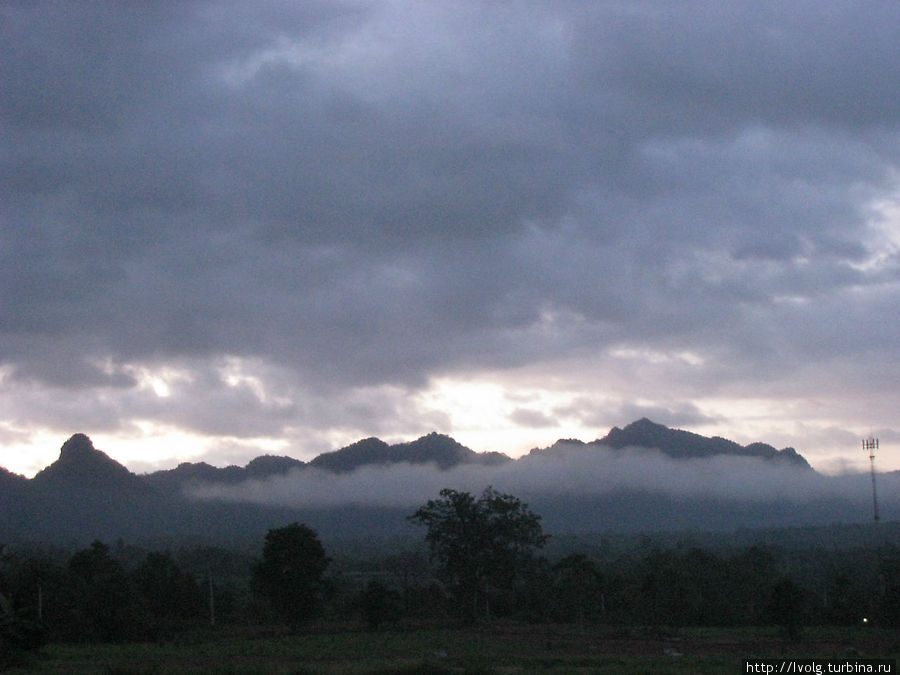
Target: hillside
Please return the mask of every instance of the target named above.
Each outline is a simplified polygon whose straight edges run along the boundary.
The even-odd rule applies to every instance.
[[[766,460],[785,463],[812,469],[807,460],[790,447],[779,450],[770,445],[758,442],[743,446],[729,440],[719,437],[710,438],[682,430],[672,429],[644,418],[630,424],[623,429],[615,427],[603,438],[593,442],[596,444],[616,449],[631,447],[640,447],[657,449],[669,456],[679,458],[694,458],[718,455],[730,455],[762,458]]]
[[[572,439],[561,439],[548,448],[536,448],[531,451],[531,455],[550,455],[566,452],[573,447],[604,449],[623,451],[637,448],[661,451],[665,456],[680,460],[710,458],[718,456],[755,458],[777,465],[784,465],[814,471],[805,458],[790,447],[779,450],[768,444],[757,442],[744,446],[720,437],[707,437],[697,434],[664,426],[644,418],[628,425],[623,429],[615,426],[605,437],[589,442]]]
[[[422,464],[433,463],[443,470],[465,463],[490,465],[510,461],[509,457],[500,453],[477,453],[447,436],[433,432],[412,442],[390,445],[376,438],[367,438],[336,451],[322,454],[311,461],[310,466],[336,472],[348,472],[366,465],[386,465],[399,463]]]
[[[704,529],[727,531],[742,527],[822,525],[839,522],[864,522],[871,517],[871,494],[868,476],[824,477],[812,470],[804,458],[791,449],[778,450],[759,442],[747,446],[667,428],[644,418],[593,442],[561,441],[514,461],[501,453],[477,453],[445,435],[432,433],[410,442],[391,445],[376,438],[367,438],[304,463],[289,457],[261,456],[242,466],[214,467],[205,463],[184,463],[173,469],[138,476],[96,448],[85,434],[75,434],[62,445],[59,458],[30,480],[0,470],[0,541],[35,540],[56,542],[151,538],[191,537],[220,542],[259,538],[270,528],[294,521],[304,522],[320,531],[324,539],[369,539],[410,533],[406,515],[445,486],[478,492],[489,484],[527,499],[552,533],[626,532]],[[883,475],[882,519],[895,518],[900,475]]]

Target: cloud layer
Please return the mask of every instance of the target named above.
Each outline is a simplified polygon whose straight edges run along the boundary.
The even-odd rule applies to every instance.
[[[652,411],[664,423],[737,430],[738,440],[794,445],[813,460],[869,431],[897,440],[900,207],[900,68],[895,45],[900,9],[895,3],[827,2],[602,2],[262,2],[245,5],[199,1],[168,3],[0,5],[0,126],[0,219],[0,444],[25,443],[35,432],[133,438],[170,431],[207,439],[211,459],[218,444],[280,442],[292,455],[315,454],[363,436],[495,428],[603,431]],[[452,385],[481,382],[501,388],[497,417],[477,423],[449,409]]]

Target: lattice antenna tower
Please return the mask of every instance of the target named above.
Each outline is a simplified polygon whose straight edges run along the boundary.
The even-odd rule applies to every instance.
[[[875,457],[875,451],[879,446],[879,439],[871,437],[862,441],[862,446],[863,450],[868,452],[870,461],[870,467],[872,484],[873,502],[873,512],[874,522],[879,523],[879,517],[876,486]]]

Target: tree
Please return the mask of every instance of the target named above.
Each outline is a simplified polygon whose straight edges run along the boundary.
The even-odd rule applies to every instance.
[[[76,596],[75,618],[81,629],[81,637],[86,640],[115,642],[134,637],[137,627],[136,617],[140,614],[136,610],[137,596],[121,564],[110,555],[109,547],[100,541],[94,541],[89,548],[78,551],[70,558],[68,566]]]
[[[800,637],[804,603],[806,598],[806,593],[793,579],[785,578],[776,583],[773,587],[769,602],[769,609],[773,623],[782,626],[791,640],[796,640]]]
[[[135,583],[143,598],[148,614],[148,627],[155,638],[173,634],[178,626],[185,621],[200,615],[203,600],[201,591],[194,577],[183,571],[169,553],[150,552],[132,575]]]
[[[292,622],[301,622],[317,616],[321,612],[324,590],[323,576],[329,561],[316,532],[307,526],[295,523],[285,527],[269,530],[265,540],[262,560],[253,568],[253,579],[255,588],[268,599],[282,618]]]
[[[554,566],[555,578],[553,586],[554,597],[560,608],[560,613],[567,620],[574,620],[581,629],[587,620],[595,612],[603,614],[605,599],[603,595],[603,578],[594,561],[583,554],[570,554],[557,562]]]
[[[385,620],[394,619],[400,614],[400,601],[399,596],[396,592],[391,590],[380,581],[376,580],[369,580],[360,596],[361,609],[367,625],[370,630],[378,630]]]
[[[542,532],[539,516],[531,512],[526,505],[514,496],[500,493],[489,486],[477,500],[472,494],[449,489],[440,490],[440,499],[430,500],[409,517],[410,521],[427,527],[426,538],[433,560],[437,562],[440,574],[453,592],[464,618],[471,621],[477,617],[481,600],[486,600],[489,589],[510,588],[526,565],[531,561],[534,549],[542,547],[547,538]]]
[[[13,558],[5,552],[5,547],[0,544],[0,671],[11,665],[18,651],[35,649],[41,646],[44,641],[43,631],[39,623],[25,618],[17,611],[9,597],[10,593],[4,573],[8,563],[12,562]]]

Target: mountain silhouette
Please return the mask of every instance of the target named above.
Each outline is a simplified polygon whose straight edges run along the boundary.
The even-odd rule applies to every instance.
[[[433,432],[414,441],[391,445],[375,437],[366,438],[337,450],[320,454],[308,463],[289,457],[265,455],[255,458],[244,467],[232,466],[218,468],[204,462],[179,464],[175,469],[162,470],[140,477],[147,483],[157,489],[170,494],[180,492],[187,486],[203,483],[219,483],[233,485],[249,479],[261,480],[286,473],[311,467],[334,473],[347,473],[364,466],[382,466],[400,463],[419,464],[434,464],[445,470],[464,463],[492,465],[512,460],[508,456],[497,452],[478,453],[464,446],[448,436]]]
[[[302,507],[274,506],[268,503],[212,497],[196,500],[196,486],[221,485],[225,495],[234,487],[266,491],[266,479],[288,480],[296,473],[308,487],[327,473],[343,476],[365,466],[416,465],[433,480],[456,466],[472,467],[465,473],[476,477],[480,467],[519,462],[497,452],[477,453],[445,435],[432,433],[407,443],[389,444],[377,438],[367,438],[304,463],[291,457],[261,456],[244,466],[218,468],[202,462],[181,464],[176,468],[137,476],[97,448],[85,434],[79,432],[64,442],[58,459],[30,480],[0,469],[0,541],[87,542],[94,540],[200,537],[214,542],[259,540],[268,529],[290,522],[306,522],[326,538],[351,540],[408,533],[409,508],[353,502],[332,507],[313,501]],[[744,500],[723,496],[679,496],[633,488],[596,493],[568,493],[557,485],[528,499],[549,525],[560,532],[593,532],[613,530],[758,526],[845,521],[867,516],[868,484],[863,481],[860,501],[823,498],[809,502]],[[817,486],[824,481],[794,449],[778,450],[761,442],[745,446],[720,438],[710,438],[662,426],[644,418],[589,443],[562,440],[547,449],[531,451],[551,458],[574,446],[598,449],[596,461],[608,461],[612,453],[627,453],[631,447],[655,448],[671,458],[697,460],[723,455],[754,458],[802,471],[788,475],[810,475]],[[448,473],[448,482],[460,475]]]
[[[21,475],[11,472],[0,466],[0,489],[16,489],[16,487],[22,486],[28,483],[28,479]]]
[[[507,456],[498,452],[478,453],[464,446],[448,436],[433,432],[412,442],[390,445],[377,438],[367,438],[333,452],[321,454],[310,462],[310,466],[339,473],[348,472],[365,465],[383,465],[404,462],[412,464],[435,464],[443,470],[465,463],[492,465],[512,460]]]
[[[744,446],[720,437],[707,437],[686,431],[674,429],[653,422],[645,417],[630,424],[623,429],[615,427],[603,438],[593,443],[616,449],[638,447],[656,449],[668,456],[681,459],[710,457],[717,455],[731,455],[753,457],[812,469],[807,460],[790,447],[778,450],[767,444],[758,442]]]
[[[110,491],[134,490],[143,492],[146,488],[145,483],[126,468],[103,452],[94,448],[93,444],[89,437],[81,432],[72,436],[62,445],[58,459],[35,475],[31,482],[33,486],[45,489],[96,489]]]
[[[343,472],[352,470],[366,464],[384,464],[392,461],[391,447],[380,438],[370,437],[358,441],[338,450],[321,454],[309,462],[309,466],[337,472]]]
[[[252,460],[244,467],[233,465],[219,468],[204,462],[183,462],[173,469],[160,470],[140,477],[153,488],[169,494],[179,493],[187,486],[205,483],[237,484],[249,479],[263,480],[272,476],[282,475],[291,470],[306,467],[305,463],[292,457],[265,455]]]
[[[28,481],[15,500],[0,498],[5,518],[0,520],[0,532],[12,533],[12,537],[54,541],[68,539],[97,538],[95,533],[130,532],[144,528],[156,521],[160,523],[169,522],[162,518],[161,499],[142,477],[137,476],[103,452],[96,449],[88,436],[78,432],[61,446],[59,458]]]
[[[258,479],[262,479],[275,475],[283,475],[292,470],[301,468],[306,465],[299,460],[284,456],[263,455],[250,461],[245,468],[246,474],[250,477]]]

